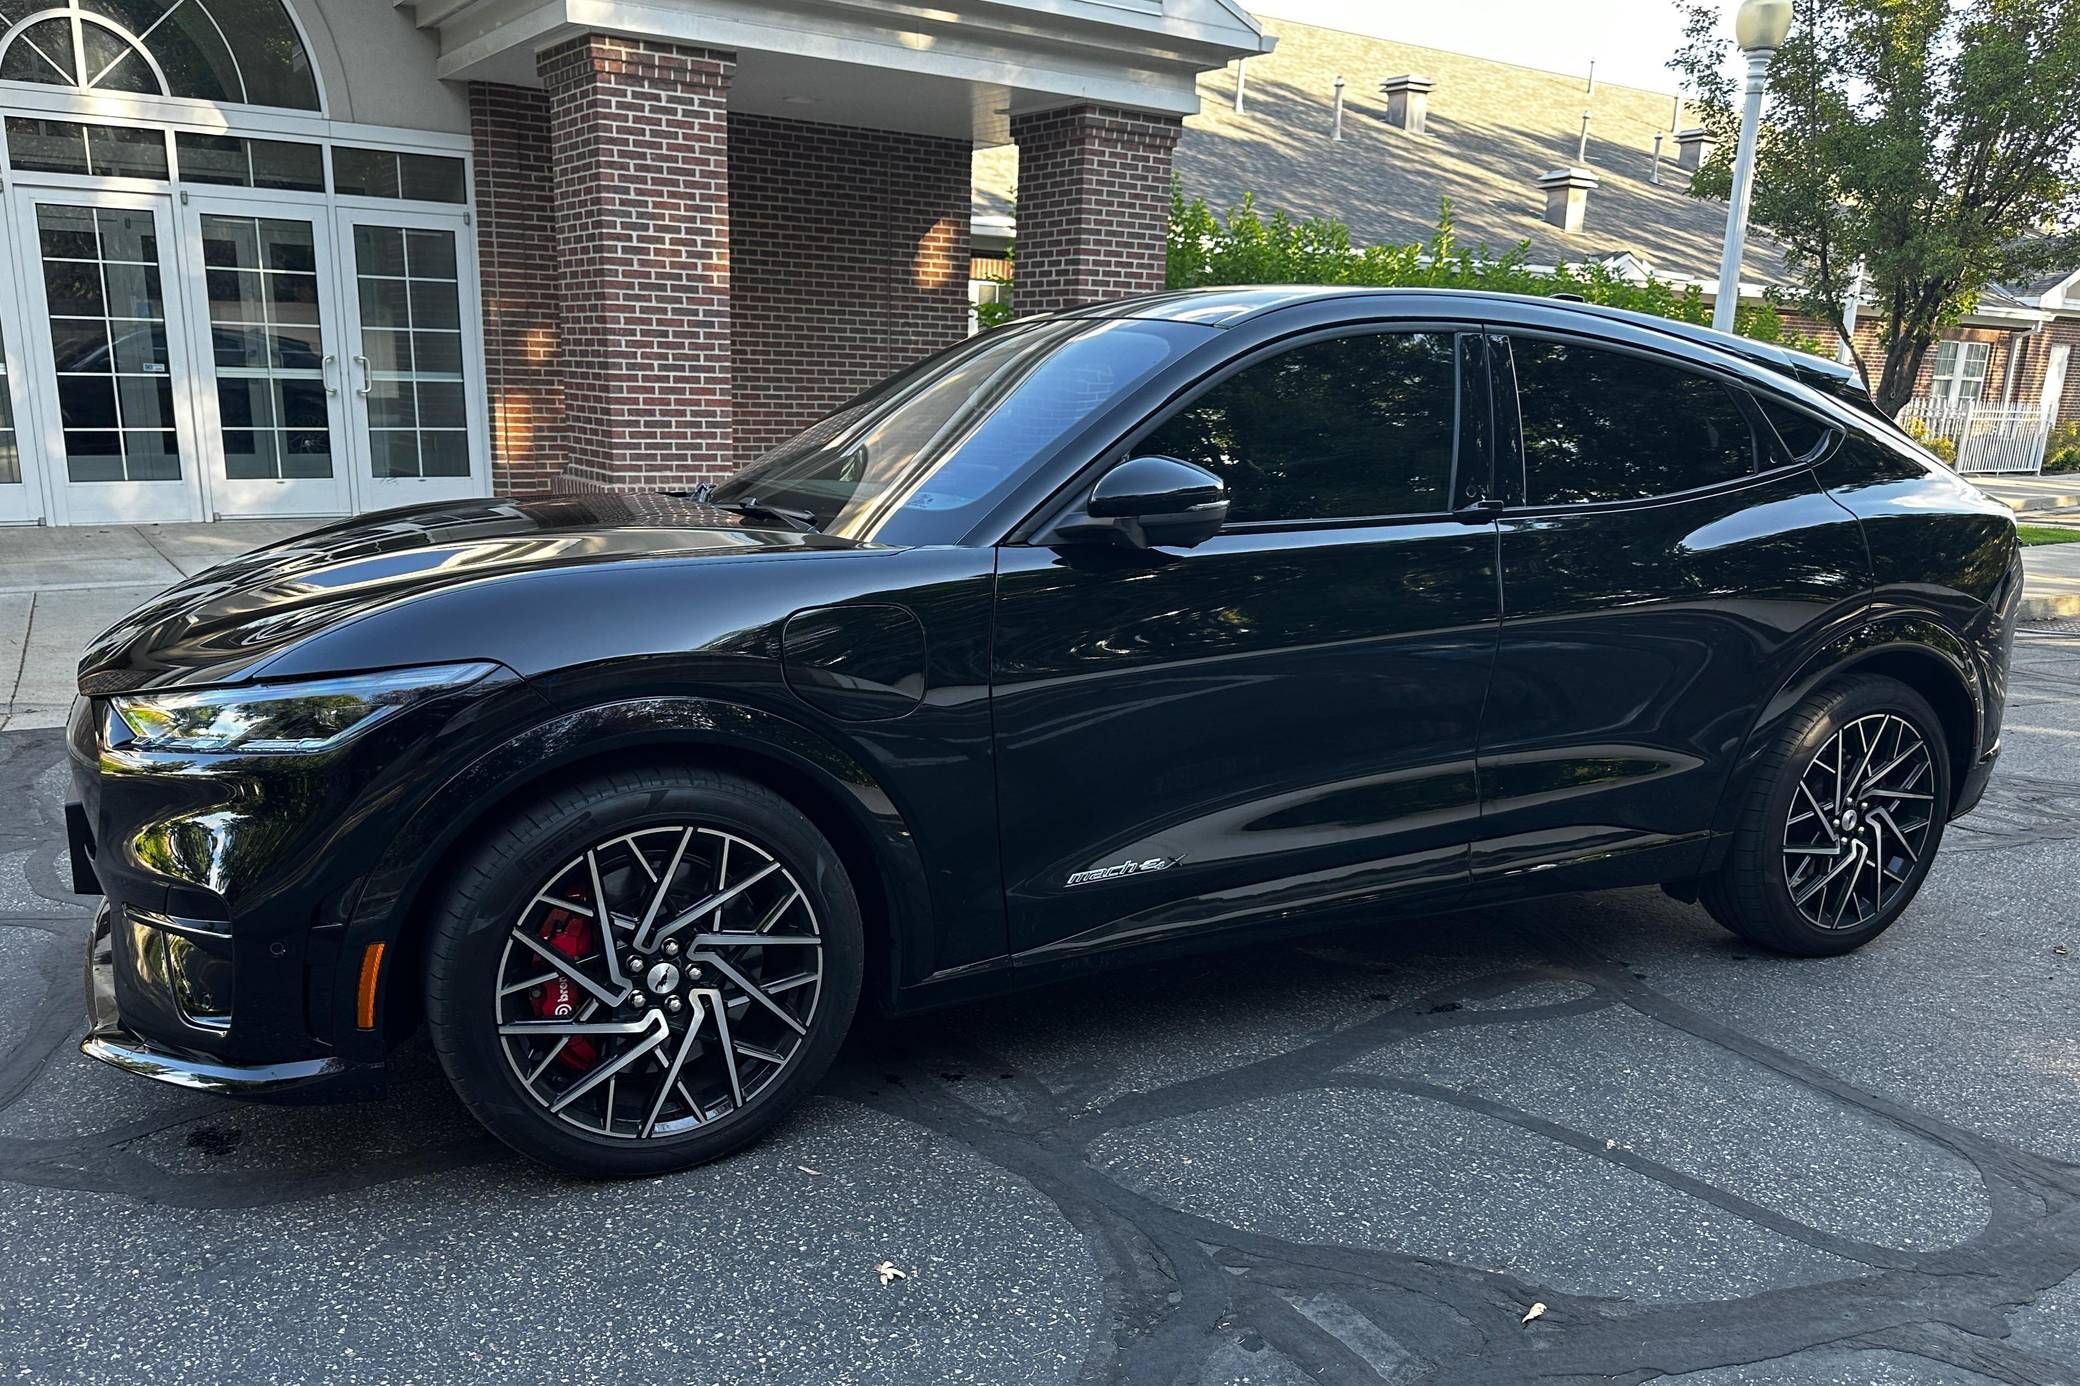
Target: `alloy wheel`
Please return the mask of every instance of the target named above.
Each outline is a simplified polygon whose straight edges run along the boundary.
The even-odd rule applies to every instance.
[[[813,1025],[824,979],[824,943],[812,902],[789,867],[770,849],[742,834],[703,825],[678,824],[620,834],[597,843],[550,874],[510,926],[495,978],[494,1011],[501,1048],[521,1087],[555,1119],[596,1136],[642,1141],[674,1137],[726,1118],[757,1100],[791,1065]]]
[[[1794,906],[1814,927],[1831,931],[1851,930],[1879,917],[1907,888],[1924,854],[1935,814],[1935,767],[1928,742],[1912,724],[1894,713],[1875,713],[1857,718],[1836,732],[1819,750],[1802,775],[1785,821],[1782,851],[1784,879]]]

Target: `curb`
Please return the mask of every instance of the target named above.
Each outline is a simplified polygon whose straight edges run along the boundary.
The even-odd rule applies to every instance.
[[[2017,499],[1994,497],[2000,502],[2018,514],[2080,508],[2080,495],[2061,495],[2051,496],[2035,496]]]
[[[2059,593],[2033,596],[2025,593],[2021,601],[2017,620],[2021,622],[2037,622],[2070,618],[2080,616],[2080,593]]]

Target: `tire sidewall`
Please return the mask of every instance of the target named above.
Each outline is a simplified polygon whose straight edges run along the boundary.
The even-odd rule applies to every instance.
[[[435,929],[444,936],[428,971],[428,1020],[444,1068],[466,1105],[493,1133],[522,1153],[551,1166],[591,1175],[642,1175],[689,1167],[738,1148],[769,1128],[822,1078],[843,1041],[858,1001],[863,970],[863,937],[857,900],[842,864],[821,834],[786,802],[746,782],[717,781],[700,785],[596,786],[561,796],[511,820],[477,855]],[[496,1034],[495,980],[512,925],[554,871],[606,839],[643,828],[688,825],[712,826],[750,838],[779,858],[811,897],[822,935],[824,978],[809,1032],[783,1073],[743,1109],[677,1137],[640,1142],[584,1133],[547,1112],[514,1074]]]
[[[1931,868],[1947,825],[1951,775],[1947,741],[1941,721],[1930,704],[1911,688],[1888,679],[1871,678],[1848,685],[1790,747],[1782,775],[1766,797],[1760,830],[1765,834],[1763,879],[1759,883],[1765,904],[1783,929],[1827,952],[1849,951],[1886,930],[1915,899]],[[1872,919],[1854,928],[1824,929],[1811,923],[1793,901],[1782,865],[1784,827],[1799,786],[1815,758],[1836,734],[1864,716],[1882,713],[1902,717],[1914,727],[1929,747],[1934,781],[1932,822],[1918,858],[1894,899]]]

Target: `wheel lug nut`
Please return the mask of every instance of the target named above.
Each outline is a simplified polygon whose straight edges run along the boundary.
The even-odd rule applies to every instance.
[[[647,999],[644,993],[637,991],[632,993],[629,999],[629,1004],[637,1008],[643,1008],[647,1003]]]
[[[688,979],[694,981],[700,980],[705,973],[700,964],[692,964],[687,967],[685,974]]]
[[[676,956],[680,951],[680,945],[676,939],[665,941],[664,948],[665,953],[669,956]]]
[[[682,1009],[682,1002],[677,996],[667,998],[666,1007],[668,1011],[675,1013]]]

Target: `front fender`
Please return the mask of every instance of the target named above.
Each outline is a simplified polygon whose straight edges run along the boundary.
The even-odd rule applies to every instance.
[[[887,895],[889,978],[895,985],[930,965],[933,910],[914,836],[889,794],[856,758],[821,734],[774,711],[704,697],[668,696],[630,699],[559,713],[483,753],[449,777],[399,828],[375,868],[368,874],[343,926],[329,1009],[341,1053],[351,1058],[379,1055],[399,1003],[395,988],[417,976],[415,951],[440,868],[451,852],[533,786],[563,772],[636,749],[666,758],[674,752],[718,751],[780,767],[796,785],[811,787],[816,806],[842,815],[847,833],[871,854]],[[374,1031],[356,1031],[351,1022],[359,965],[365,949],[378,942],[388,947]]]

